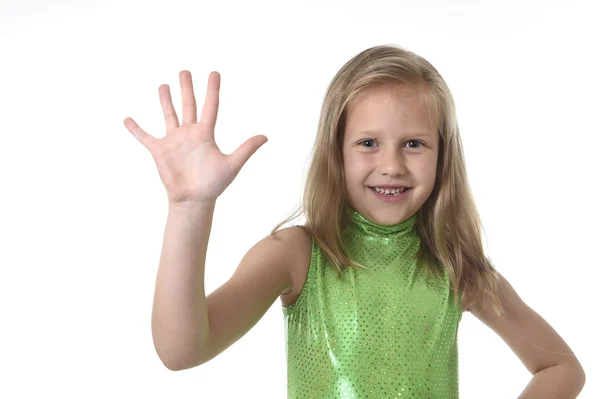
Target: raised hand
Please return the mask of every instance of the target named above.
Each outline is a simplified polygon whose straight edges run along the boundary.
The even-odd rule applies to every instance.
[[[165,84],[159,87],[159,97],[165,119],[166,129],[165,137],[158,139],[148,134],[130,117],[124,119],[124,125],[151,153],[157,166],[160,177],[167,191],[169,202],[179,204],[189,204],[214,202],[232,182],[248,159],[268,140],[266,136],[260,135],[252,137],[239,146],[237,150],[230,154],[222,154],[215,141],[214,133],[219,107],[220,73],[214,72],[209,74],[206,96],[200,120],[197,122],[197,109],[191,73],[183,69],[179,74],[182,97],[183,112],[181,125],[172,103],[169,86]]]

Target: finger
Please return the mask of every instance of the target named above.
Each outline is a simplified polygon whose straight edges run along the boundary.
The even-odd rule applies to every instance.
[[[172,103],[169,85],[164,84],[159,87],[159,93],[160,101],[164,116],[167,133],[179,126],[178,117]]]
[[[197,121],[197,108],[196,101],[193,88],[193,82],[190,71],[185,70],[180,72],[179,76],[182,96],[182,107],[183,111],[182,118],[182,125],[195,124]]]
[[[141,128],[139,126],[132,118],[128,117],[124,120],[125,127],[133,134],[135,138],[139,141],[151,152],[153,147],[157,139],[148,134]]]
[[[228,156],[230,160],[232,167],[237,174],[251,156],[264,144],[268,141],[267,137],[263,135],[259,135],[251,138],[238,147],[236,151]]]
[[[220,73],[214,71],[209,74],[206,96],[205,97],[205,102],[202,110],[200,122],[208,126],[213,130],[214,130],[218,113],[220,82]]]

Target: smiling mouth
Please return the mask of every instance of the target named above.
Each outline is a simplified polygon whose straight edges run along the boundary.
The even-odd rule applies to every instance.
[[[369,189],[370,189],[376,193],[381,194],[379,195],[394,196],[399,195],[404,193],[413,188],[411,187],[406,187],[398,191],[397,190],[393,190],[393,192],[388,194],[384,192],[383,193],[376,190],[375,189],[374,187],[370,187],[369,185]]]

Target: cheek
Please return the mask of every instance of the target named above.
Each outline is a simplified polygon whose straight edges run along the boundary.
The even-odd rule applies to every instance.
[[[356,157],[350,160],[346,163],[344,168],[345,174],[348,180],[354,184],[361,183],[366,179],[370,172],[370,165]]]
[[[431,165],[425,170],[426,176],[428,180],[435,180],[436,174],[436,165],[434,164],[432,165]]]
[[[437,164],[437,156],[434,154],[430,154],[429,156],[421,160],[419,169],[421,170],[423,176],[435,176],[436,172]]]
[[[427,182],[427,186],[433,187],[435,183],[436,177],[436,169],[437,167],[435,159],[432,159],[431,162],[428,162],[426,167],[423,168],[422,171],[423,172],[422,177],[423,181]]]

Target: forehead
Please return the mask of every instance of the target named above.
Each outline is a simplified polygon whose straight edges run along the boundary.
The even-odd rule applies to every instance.
[[[421,87],[402,85],[386,85],[364,89],[349,105],[346,116],[344,133],[346,137],[368,133],[396,133],[417,134],[435,136],[437,132],[437,125],[435,116],[436,112],[428,103],[425,89]]]

